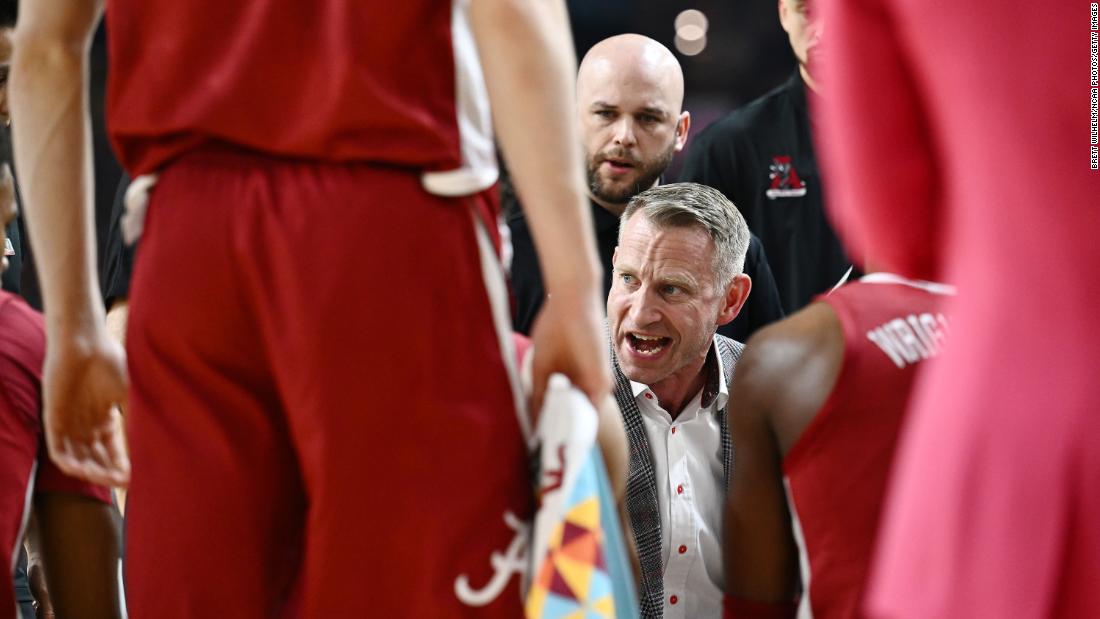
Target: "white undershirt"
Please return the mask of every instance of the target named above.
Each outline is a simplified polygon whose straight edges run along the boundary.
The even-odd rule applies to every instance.
[[[722,588],[723,584],[721,530],[725,493],[723,458],[718,411],[724,407],[728,398],[727,386],[719,379],[719,393],[706,409],[701,406],[702,390],[694,396],[675,421],[659,404],[655,395],[647,386],[631,381],[633,392],[641,413],[650,447],[657,486],[662,536],[662,560],[664,580],[664,617],[671,619],[683,617],[720,618],[722,614]],[[716,354],[719,378],[723,376],[720,355]]]

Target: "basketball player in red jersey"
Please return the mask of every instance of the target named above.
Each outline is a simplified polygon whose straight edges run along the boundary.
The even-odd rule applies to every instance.
[[[129,484],[126,579],[130,616],[337,617],[519,617],[519,572],[531,502],[520,400],[516,391],[504,285],[495,249],[494,126],[534,228],[551,297],[533,334],[536,403],[551,371],[562,372],[597,402],[610,391],[598,292],[601,275],[591,234],[571,101],[575,64],[561,0],[337,1],[110,0],[107,8],[110,57],[107,116],[115,149],[131,176],[156,174],[134,277],[128,332],[130,466],[121,446],[113,406],[127,399],[123,354],[107,336],[95,281],[84,52],[103,5],[93,0],[44,0],[28,4],[17,28],[13,113],[19,120],[15,146],[42,272],[51,338],[46,365],[46,411],[51,455],[65,470],[100,481]]]
[[[913,381],[923,362],[937,355],[948,329],[940,308],[951,287],[876,273],[832,291],[793,316],[761,331],[750,340],[731,389],[731,429],[735,460],[726,507],[723,544],[726,575],[726,616],[736,618],[796,617],[858,618],[888,473]],[[801,603],[796,601],[801,579]]]
[[[828,202],[842,240],[853,254],[874,256],[883,268],[906,276],[953,282],[960,294],[948,304],[954,335],[951,346],[920,382],[901,443],[886,505],[868,601],[872,617],[921,618],[960,617],[1021,619],[1095,616],[1100,604],[1100,429],[1096,313],[1100,300],[1100,155],[1092,134],[1091,42],[1100,32],[1095,3],[925,3],[906,0],[821,0],[819,7],[828,29],[818,121],[831,193]]]
[[[122,616],[117,575],[121,541],[110,489],[66,476],[49,459],[45,452],[41,413],[41,369],[46,347],[42,316],[15,295],[0,290],[0,540],[7,553],[19,553],[32,506],[35,526],[30,538],[33,553],[41,557],[49,590],[49,599],[38,598],[40,613],[51,607],[61,616],[110,618]],[[5,243],[5,228],[16,215],[15,189],[8,165],[0,166],[0,247]],[[16,617],[16,602],[13,596],[11,566],[15,565],[16,555],[6,553],[7,581],[0,584],[0,617]],[[1,270],[8,266],[5,256]],[[35,596],[43,593],[36,587]]]

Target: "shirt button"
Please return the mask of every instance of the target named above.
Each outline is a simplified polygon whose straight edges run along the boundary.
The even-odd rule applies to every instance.
[[[678,598],[676,595],[672,595],[669,599],[670,604],[675,605],[678,603]]]
[[[687,550],[687,546],[685,545],[679,545],[678,550],[679,554],[685,554]]]
[[[677,494],[682,494],[684,489],[682,484],[677,486]]]
[[[651,400],[653,399],[653,395],[651,393],[647,392],[644,394],[646,398]]]
[[[677,431],[675,426],[674,425],[671,429],[671,433],[673,434],[677,433],[675,432]]]

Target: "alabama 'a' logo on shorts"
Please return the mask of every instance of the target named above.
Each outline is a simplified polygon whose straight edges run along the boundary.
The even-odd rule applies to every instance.
[[[772,163],[769,168],[769,187],[766,191],[766,197],[773,200],[778,198],[799,197],[806,195],[806,185],[800,178],[788,155],[773,156]]]
[[[485,606],[495,601],[504,591],[513,575],[518,575],[522,578],[527,574],[529,561],[528,557],[530,541],[531,524],[523,520],[510,511],[506,511],[503,517],[506,524],[514,533],[514,537],[504,552],[495,551],[491,554],[490,563],[494,571],[492,577],[480,587],[473,585],[467,575],[463,574],[456,578],[454,585],[454,594],[465,605],[475,607]]]

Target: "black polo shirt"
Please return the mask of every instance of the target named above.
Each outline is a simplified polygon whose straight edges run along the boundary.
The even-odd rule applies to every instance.
[[[21,217],[17,216],[8,225],[5,229],[4,255],[8,260],[8,267],[0,277],[3,290],[17,295],[20,294],[20,280],[22,272],[22,263],[23,251]]]
[[[15,254],[8,256],[9,267],[2,275],[2,289],[20,296],[33,308],[41,312],[43,308],[42,297],[31,246],[22,209],[22,199],[16,182],[16,200],[20,207],[20,211],[6,229],[7,240]]]
[[[742,212],[750,229],[764,242],[785,312],[791,313],[808,304],[816,294],[829,290],[845,274],[851,264],[824,211],[821,178],[813,146],[804,83],[797,71],[785,84],[711,125],[694,138],[681,175],[683,180],[709,185],[723,192]]]
[[[545,296],[540,268],[532,237],[521,209],[510,201],[511,193],[504,191],[503,196],[507,224],[510,230],[513,250],[511,281],[515,305],[513,329],[528,336]],[[750,241],[745,263],[745,272],[752,280],[752,288],[748,299],[740,314],[730,323],[720,328],[718,332],[743,343],[754,330],[784,317],[778,293],[760,240],[753,236]],[[612,257],[618,241],[619,218],[594,202],[590,202],[597,247],[604,272],[604,299],[610,291],[612,280]]]
[[[109,310],[115,301],[128,298],[136,246],[126,246],[122,238],[121,219],[125,212],[124,202],[125,194],[130,182],[128,175],[124,173],[120,179],[112,205],[107,236],[103,250],[103,260],[100,271],[101,289],[105,307]]]

